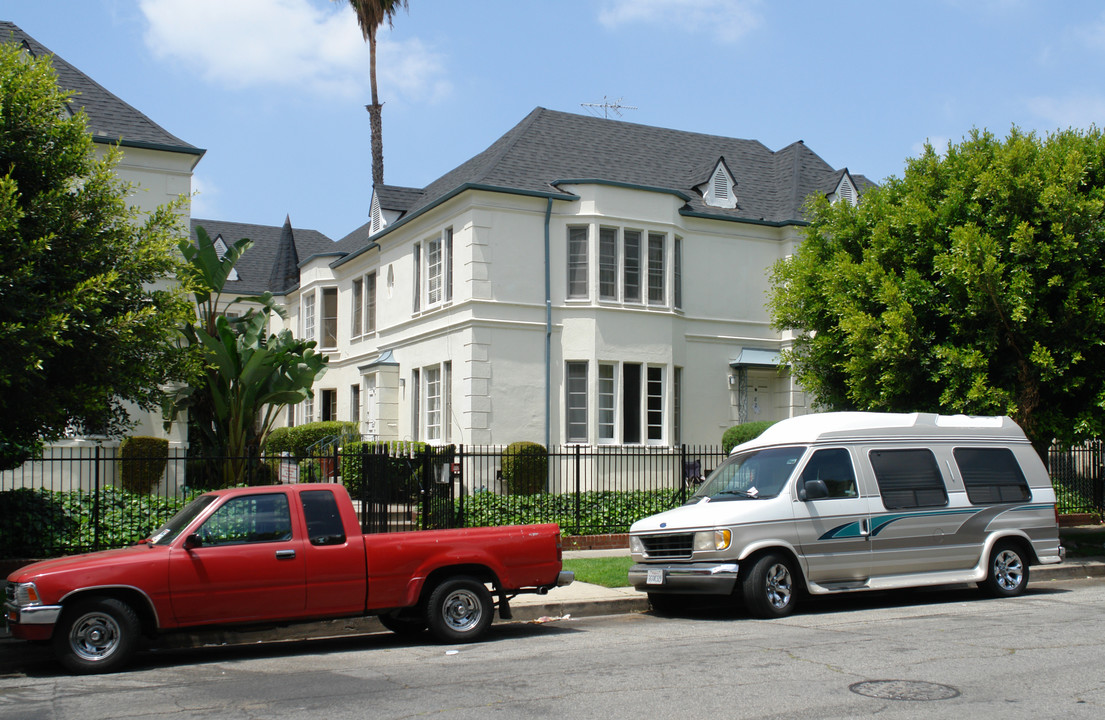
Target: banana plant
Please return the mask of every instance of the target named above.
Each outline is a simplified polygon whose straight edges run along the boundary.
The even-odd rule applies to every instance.
[[[203,444],[227,458],[220,466],[219,484],[226,486],[244,483],[250,462],[256,458],[281,409],[313,396],[312,385],[326,370],[327,357],[315,351],[316,342],[296,339],[288,329],[268,335],[269,322],[273,315],[284,316],[270,292],[257,297],[238,297],[223,304],[223,292],[234,263],[254,244],[245,237],[234,244],[221,258],[204,228],[197,228],[198,245],[182,242],[179,247],[188,264],[181,280],[194,298],[197,310],[196,322],[181,329],[183,339],[195,351],[197,366],[193,381],[176,393],[169,413],[174,416],[187,409],[190,423],[201,433]],[[246,303],[256,306],[242,317],[228,318],[224,312],[230,303]]]

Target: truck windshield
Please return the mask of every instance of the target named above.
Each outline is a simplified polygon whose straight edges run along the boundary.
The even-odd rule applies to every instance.
[[[690,499],[687,504],[696,503],[708,497],[710,501],[768,498],[777,496],[783,489],[807,448],[802,446],[754,450],[731,456],[708,477],[702,486]]]
[[[202,495],[196,498],[164,525],[153,533],[148,539],[148,543],[152,545],[166,545],[172,542],[202,511],[217,498],[213,495]]]

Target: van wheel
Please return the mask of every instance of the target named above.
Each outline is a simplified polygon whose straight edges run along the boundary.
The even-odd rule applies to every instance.
[[[792,613],[796,604],[796,576],[788,559],[777,553],[768,553],[758,558],[751,567],[742,582],[742,591],[747,609],[753,616],[766,619],[783,617]]]
[[[54,652],[61,664],[69,671],[76,674],[107,673],[120,669],[130,658],[136,648],[140,630],[139,620],[133,609],[123,601],[111,598],[91,598],[79,602],[64,611],[60,621],[55,629],[52,640]]]
[[[1015,542],[1003,541],[996,543],[989,560],[987,578],[978,584],[982,590],[993,597],[1012,597],[1024,594],[1029,580],[1029,566],[1021,546]]]
[[[439,642],[452,643],[471,642],[479,639],[491,624],[494,613],[494,604],[490,593],[482,582],[470,576],[459,576],[444,580],[430,594],[425,611],[426,623],[434,636]]]

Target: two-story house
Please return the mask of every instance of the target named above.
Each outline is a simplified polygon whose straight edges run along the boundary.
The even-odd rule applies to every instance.
[[[770,268],[802,241],[802,203],[814,192],[853,202],[869,181],[844,169],[834,170],[800,141],[774,152],[758,142],[659,128],[537,108],[484,151],[423,188],[376,187],[369,221],[324,252],[298,259],[298,283],[283,290],[291,327],[330,354],[330,364],[312,399],[287,414],[289,424],[322,419],[357,419],[363,432],[384,439],[412,439],[435,443],[500,444],[526,439],[554,446],[571,443],[645,445],[719,442],[723,430],[742,421],[779,419],[808,411],[810,402],[777,360],[788,338],[771,327],[765,305]]]

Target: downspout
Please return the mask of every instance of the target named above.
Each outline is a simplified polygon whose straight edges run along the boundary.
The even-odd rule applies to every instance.
[[[551,340],[552,328],[551,295],[550,244],[550,222],[553,198],[548,197],[544,223],[544,258],[546,318],[545,339],[545,444],[546,449],[550,447],[551,437],[551,403],[552,399],[551,376]]]

